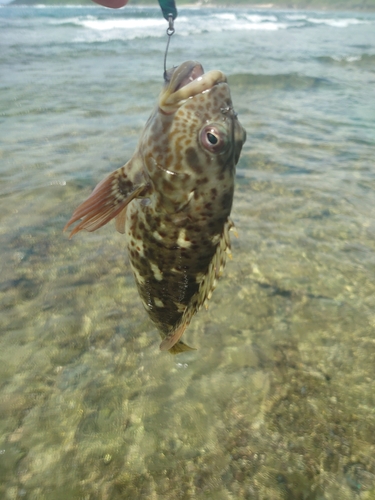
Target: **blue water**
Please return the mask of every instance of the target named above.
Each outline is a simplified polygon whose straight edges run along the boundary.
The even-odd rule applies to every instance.
[[[128,161],[161,87],[167,25],[158,8],[127,7],[117,12],[98,7],[0,7],[0,224],[0,497],[8,499],[121,499],[125,498],[202,499],[373,499],[375,494],[375,162],[375,14],[363,12],[293,11],[197,8],[180,8],[168,58],[169,67],[188,59],[198,59],[206,70],[218,68],[228,75],[235,107],[248,136],[238,168],[233,216],[240,237],[233,240],[233,255],[206,311],[200,311],[185,334],[185,341],[199,350],[174,357],[159,352],[159,337],[142,308],[124,250],[124,241],[111,224],[94,233],[81,233],[69,241],[62,230],[71,213],[103,176]]]

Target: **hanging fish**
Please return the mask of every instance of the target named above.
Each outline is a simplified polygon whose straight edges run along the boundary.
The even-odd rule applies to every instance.
[[[188,61],[166,72],[164,86],[155,109],[146,124],[132,159],[99,183],[89,198],[76,209],[65,228],[82,218],[70,236],[84,229],[93,232],[115,218],[116,229],[125,235],[130,261],[142,302],[151,319],[158,329],[162,338],[160,349],[175,353],[192,349],[179,340],[196,312],[209,299],[226,262],[226,254],[230,252],[229,231],[233,225],[229,218],[233,199],[235,170],[246,135],[234,112],[226,76],[216,69],[205,74],[201,65],[193,61]]]

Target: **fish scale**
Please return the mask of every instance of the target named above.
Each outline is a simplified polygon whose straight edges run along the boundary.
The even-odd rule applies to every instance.
[[[166,81],[155,109],[146,123],[132,160],[100,182],[89,198],[76,209],[65,228],[82,218],[70,236],[83,229],[94,231],[115,217],[116,229],[124,235],[131,265],[143,305],[163,338],[159,348],[174,353],[192,349],[180,339],[194,315],[209,300],[225,265],[227,255],[230,251],[229,231],[234,226],[229,217],[233,200],[235,170],[246,135],[233,109],[229,88],[225,75],[217,70],[204,73],[201,65],[194,61],[188,61],[166,72]]]

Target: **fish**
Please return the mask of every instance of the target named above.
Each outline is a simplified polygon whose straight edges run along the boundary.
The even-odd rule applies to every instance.
[[[181,338],[196,312],[210,299],[218,279],[222,273],[231,248],[229,232],[235,227],[230,217],[234,194],[235,170],[247,135],[233,108],[227,77],[219,70],[205,71],[198,61],[186,61],[164,73],[165,82],[154,109],[145,125],[132,158],[123,166],[110,174],[97,185],[88,199],[77,207],[64,229],[79,221],[70,234],[70,238],[81,230],[95,231],[114,218],[116,230],[124,235],[130,262],[141,300],[151,320],[158,330],[162,339],[160,350],[175,354],[193,349],[183,342]]]

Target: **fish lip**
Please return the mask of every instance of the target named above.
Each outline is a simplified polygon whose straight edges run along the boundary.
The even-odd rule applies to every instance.
[[[159,101],[159,108],[165,113],[172,113],[177,109],[188,99],[211,89],[214,85],[227,82],[226,76],[219,70],[212,70],[205,74],[201,64],[196,61],[186,61],[176,68],[167,72],[166,77],[166,87],[161,94]]]
[[[169,90],[172,94],[181,88],[184,87],[194,80],[200,77],[204,74],[204,70],[202,65],[196,61],[186,61],[176,68],[172,68],[172,73],[169,80]]]

